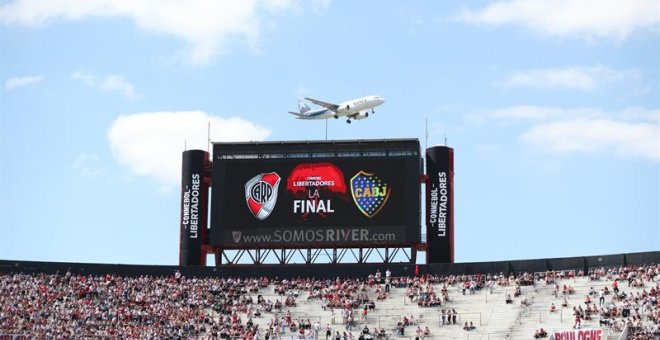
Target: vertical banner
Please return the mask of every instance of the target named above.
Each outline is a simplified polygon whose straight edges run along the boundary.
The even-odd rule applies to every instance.
[[[454,149],[444,146],[435,146],[426,149],[426,172],[428,179],[426,186],[426,209],[427,263],[454,263],[454,210],[453,201]]]
[[[208,198],[209,187],[207,170],[209,167],[209,156],[208,152],[200,150],[189,150],[183,152],[182,161],[182,178],[180,236],[179,266],[198,265],[205,265],[205,255],[202,251],[202,246],[206,233],[207,228]]]

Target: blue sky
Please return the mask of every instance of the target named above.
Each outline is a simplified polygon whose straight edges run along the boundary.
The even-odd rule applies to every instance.
[[[328,122],[329,139],[419,137],[424,146],[425,123],[428,119],[428,145],[447,143],[455,149],[456,260],[460,262],[589,255],[660,250],[660,17],[657,1],[529,0],[453,2],[449,1],[306,1],[284,0],[244,1],[47,1],[0,1],[0,247],[1,259],[119,263],[174,264],[178,261],[180,162],[182,148],[205,148],[209,121],[213,141],[324,139],[325,126],[323,121],[300,121],[287,114],[305,96],[336,102],[375,93],[387,99],[374,116],[347,126],[342,120]]]

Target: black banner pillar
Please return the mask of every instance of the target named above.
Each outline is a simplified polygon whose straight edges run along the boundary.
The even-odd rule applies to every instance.
[[[426,186],[426,209],[427,263],[454,263],[454,202],[453,187],[454,165],[454,149],[444,146],[435,146],[426,149],[426,172],[428,179]]]
[[[209,153],[201,150],[189,150],[183,152],[182,161],[181,215],[180,224],[180,238],[179,261],[179,266],[198,265],[205,265],[205,258],[206,254],[202,252],[202,245],[206,236],[207,225],[209,182],[204,179],[208,177],[209,161]]]

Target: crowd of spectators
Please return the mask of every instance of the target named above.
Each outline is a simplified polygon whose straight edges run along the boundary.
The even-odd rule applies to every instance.
[[[590,288],[582,303],[572,307],[572,314],[574,318],[573,328],[579,329],[583,327],[583,322],[597,317],[599,326],[608,328],[614,333],[619,333],[628,328],[629,339],[642,340],[656,339],[660,338],[660,281],[660,267],[656,265],[649,266],[627,266],[623,267],[591,269],[586,275],[590,281],[597,282],[603,280],[612,281],[598,290]],[[559,280],[574,277],[571,271],[569,275],[560,277],[548,274],[545,279],[547,284],[554,284],[554,293],[556,297],[561,290],[563,297],[562,307],[570,307],[566,296],[576,293],[570,285],[564,284],[560,289]],[[551,313],[557,309],[553,302],[548,309]],[[637,292],[626,292],[627,288],[636,288]],[[581,270],[576,276],[580,277],[585,275]]]
[[[553,285],[555,296],[563,295],[562,308],[572,307],[576,328],[581,328],[583,321],[597,318],[601,326],[620,332],[627,327],[631,339],[642,340],[660,336],[660,290],[658,266],[629,267],[593,269],[586,273],[580,271],[483,275],[426,275],[410,277],[392,277],[388,269],[384,275],[378,272],[362,279],[337,278],[333,279],[299,278],[290,279],[266,278],[237,279],[231,278],[187,278],[178,273],[167,277],[103,275],[75,275],[68,272],[62,275],[34,274],[0,274],[0,334],[28,334],[37,338],[63,339],[81,337],[130,338],[197,338],[280,339],[285,338],[312,339],[322,338],[324,330],[326,339],[347,340],[383,339],[392,334],[422,338],[431,336],[430,328],[419,324],[413,315],[401,315],[393,330],[368,326],[370,313],[376,309],[381,301],[388,299],[392,287],[405,290],[406,299],[420,307],[433,308],[442,325],[456,325],[459,312],[450,307],[450,294],[475,294],[478,290],[512,286],[514,298],[522,297],[521,286],[539,284]],[[580,305],[570,306],[566,297],[575,293],[573,286],[560,281],[584,275],[593,281],[608,280],[612,281],[598,290],[591,288]],[[290,309],[295,309],[301,299],[331,313],[333,326],[321,327],[320,320],[294,316]],[[460,320],[466,332],[476,329],[471,322]],[[541,329],[534,334],[534,338],[545,337],[545,331]],[[527,298],[523,296],[520,304],[527,306]],[[627,287],[635,288],[636,292],[626,292]],[[507,293],[506,302],[512,302],[512,297]],[[549,311],[558,310],[553,302]],[[334,325],[341,325],[342,330],[333,329]]]
[[[331,311],[334,316],[336,310],[340,312],[342,325],[347,330],[343,334],[328,328],[325,337],[335,339],[353,339],[353,329],[360,320],[366,326],[357,332],[356,339],[384,339],[387,334],[386,329],[366,327],[368,313],[376,308],[375,300],[386,300],[391,284],[389,270],[386,279],[381,278],[379,272],[365,279],[330,279],[319,280],[311,278],[279,279],[260,278],[246,279],[218,278],[186,278],[179,273],[166,277],[127,277],[115,275],[75,275],[68,272],[62,275],[32,274],[0,274],[0,334],[27,334],[36,338],[65,339],[78,337],[111,338],[171,338],[280,339],[284,338],[317,339],[322,328],[318,320],[295,318],[289,309],[296,307],[298,298],[306,295],[309,302],[320,301],[321,308]],[[427,327],[421,328],[412,315],[401,317],[398,329],[402,334],[406,327],[416,325],[418,335],[427,336],[430,332]],[[425,284],[424,279],[407,281],[414,287]],[[272,292],[267,299],[263,293],[272,288]],[[270,320],[263,318],[267,312]]]
[[[660,266],[627,266],[626,267],[612,268],[607,270],[601,269],[590,273],[590,279],[599,281],[602,277],[612,281],[611,285],[612,289],[604,290],[598,293],[589,291],[595,300],[597,293],[599,302],[598,312],[600,317],[599,324],[612,328],[615,332],[628,327],[629,339],[643,340],[660,338],[660,281]],[[636,288],[637,292],[630,292],[628,288]],[[611,296],[610,301],[606,302],[606,296]],[[595,308],[595,302],[591,303]]]
[[[193,337],[208,332],[212,333],[239,329],[235,318],[221,320],[212,318],[206,311],[216,304],[224,305],[230,303],[238,308],[240,302],[223,300],[222,296],[231,299],[227,285],[240,289],[246,288],[248,282],[240,281],[234,283],[224,279],[188,279],[173,276],[157,278],[144,276],[133,278],[112,275],[94,276],[73,275],[68,272],[64,275],[44,275],[8,274],[0,275],[0,332],[12,334],[29,334],[37,338],[107,337],[115,338],[160,337]]]

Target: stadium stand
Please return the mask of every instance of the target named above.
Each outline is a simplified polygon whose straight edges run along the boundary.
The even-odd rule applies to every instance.
[[[141,275],[58,273],[3,271],[0,275],[0,335],[10,340],[14,336],[57,339],[82,338],[98,338],[305,339],[533,339],[553,336],[557,332],[597,329],[602,330],[602,339],[660,339],[660,266],[653,264],[538,272],[456,275],[393,276],[388,269],[374,272],[364,277],[319,279],[300,276],[286,279],[261,277],[246,278],[212,277],[188,277],[176,270],[165,276]]]

